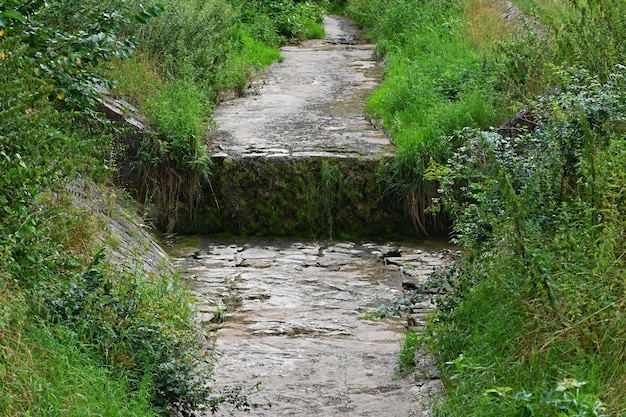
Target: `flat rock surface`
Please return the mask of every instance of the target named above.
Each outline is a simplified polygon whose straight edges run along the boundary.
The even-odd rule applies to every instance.
[[[311,40],[297,46],[287,46],[280,49],[284,60],[269,67],[262,77],[256,81],[245,96],[223,102],[217,108],[213,117],[218,127],[209,134],[214,156],[231,157],[286,157],[301,158],[314,156],[343,158],[348,157],[376,157],[392,154],[394,149],[388,137],[369,123],[364,114],[364,108],[367,97],[380,81],[380,69],[373,57],[373,46],[362,41],[358,29],[348,20],[339,16],[327,16],[324,23],[326,37],[321,40]]]
[[[202,239],[192,245],[178,245],[171,253],[173,260],[193,290],[198,303],[198,319],[204,326],[217,328],[213,354],[216,358],[215,387],[236,386],[252,387],[259,382],[259,390],[246,391],[251,402],[262,406],[249,414],[225,407],[216,416],[287,416],[312,417],[365,416],[388,417],[431,416],[429,405],[442,388],[434,362],[427,353],[419,352],[415,373],[399,379],[394,373],[407,324],[407,318],[363,319],[363,312],[403,296],[403,283],[407,278],[403,268],[425,271],[417,280],[425,280],[434,267],[450,263],[450,251],[439,246],[415,247],[393,245],[280,241],[217,242]],[[419,317],[434,307],[427,296],[420,305]],[[393,262],[387,262],[383,254],[394,252]]]

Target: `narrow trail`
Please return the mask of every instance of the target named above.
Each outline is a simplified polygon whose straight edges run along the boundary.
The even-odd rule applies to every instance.
[[[253,386],[259,382],[260,389],[248,393],[249,402],[262,405],[249,415],[263,416],[334,417],[346,416],[399,417],[432,415],[428,406],[442,388],[434,361],[421,351],[416,358],[418,365],[412,375],[397,379],[394,374],[408,319],[365,320],[360,317],[364,311],[403,295],[403,285],[423,283],[434,269],[450,262],[447,251],[440,247],[389,245],[278,240],[274,241],[218,242],[207,237],[176,246],[172,251],[173,260],[193,290],[198,301],[198,321],[208,328],[218,327],[212,353],[216,357],[215,386]],[[296,160],[316,158],[371,160],[376,168],[378,159],[393,154],[394,149],[388,138],[369,123],[363,113],[366,97],[379,81],[380,71],[373,57],[373,46],[362,42],[359,32],[346,18],[331,16],[325,20],[326,38],[283,48],[284,61],[272,66],[246,96],[221,103],[214,116],[219,127],[213,133],[214,158],[263,161],[278,158]],[[433,305],[426,301],[415,306],[419,312],[412,320],[420,326]],[[216,416],[246,416],[246,412],[224,408]],[[413,271],[409,277],[401,267]]]

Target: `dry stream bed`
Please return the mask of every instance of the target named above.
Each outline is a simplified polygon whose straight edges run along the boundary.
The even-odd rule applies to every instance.
[[[452,251],[439,245],[414,246],[344,243],[280,241],[217,242],[208,238],[195,238],[173,247],[171,256],[191,288],[197,301],[198,321],[215,336],[211,344],[212,353],[216,359],[215,376],[217,386],[237,386],[252,387],[259,382],[259,390],[251,390],[248,395],[249,401],[262,405],[250,415],[269,416],[357,416],[398,417],[431,415],[428,406],[442,386],[431,357],[418,351],[417,366],[413,374],[398,379],[394,373],[407,325],[407,318],[363,319],[363,312],[403,295],[404,288],[423,283],[436,268],[449,264]],[[415,307],[419,313],[412,320],[420,326],[423,315],[434,307],[428,298]],[[248,415],[242,411],[224,409],[217,416]]]
[[[171,257],[194,292],[198,310],[197,319],[214,337],[207,346],[215,360],[215,386],[260,387],[248,393],[249,402],[262,405],[251,414],[263,416],[333,417],[344,416],[398,417],[431,415],[428,407],[442,387],[431,356],[419,351],[414,374],[397,379],[395,371],[408,322],[407,318],[363,319],[363,312],[403,296],[404,288],[415,287],[427,280],[432,271],[450,262],[450,250],[442,246],[276,240],[218,241],[203,237],[179,241],[171,250]],[[284,62],[271,66],[247,96],[224,102],[215,111],[218,128],[212,132],[213,157],[217,167],[236,167],[213,196],[221,202],[219,213],[207,212],[206,220],[228,215],[243,225],[245,217],[255,216],[253,224],[273,219],[277,230],[285,231],[281,221],[303,221],[293,216],[308,201],[303,195],[306,181],[287,181],[310,173],[306,163],[324,157],[343,170],[344,177],[361,179],[349,182],[354,200],[343,200],[335,206],[336,228],[347,227],[349,221],[340,222],[340,212],[356,222],[360,230],[367,225],[394,221],[397,216],[383,207],[373,207],[380,195],[370,196],[367,174],[348,167],[367,161],[373,179],[380,161],[393,155],[394,147],[384,133],[376,129],[364,116],[365,99],[379,81],[380,69],[373,56],[373,46],[363,42],[357,29],[345,18],[330,16],[325,20],[326,38],[283,48]],[[434,307],[428,298],[414,306],[411,326],[422,326],[425,314]],[[263,167],[282,162],[272,178],[262,178]],[[243,411],[224,409],[217,416],[248,415]],[[248,172],[259,174],[234,181],[236,176]],[[265,193],[269,197],[254,204],[249,203]]]

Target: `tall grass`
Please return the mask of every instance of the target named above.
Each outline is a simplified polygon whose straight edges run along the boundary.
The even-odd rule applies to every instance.
[[[398,156],[387,168],[390,191],[405,202],[406,208],[421,233],[442,232],[446,226],[441,218],[427,216],[426,211],[437,188],[425,178],[425,172],[431,160],[442,164],[447,160],[453,147],[444,137],[465,126],[487,128],[504,115],[497,105],[499,99],[493,92],[498,88],[497,77],[500,71],[493,61],[480,54],[477,46],[464,36],[463,8],[456,2],[390,2],[371,0],[348,3],[347,13],[369,29],[377,42],[376,51],[384,58],[386,67],[382,86],[372,94],[367,106],[371,118],[382,121],[383,128],[389,132],[398,147]]]
[[[154,391],[149,380],[141,381],[138,387],[131,381],[117,375],[106,368],[100,367],[71,329],[64,326],[46,326],[38,327],[30,325],[19,330],[11,329],[5,333],[2,342],[4,353],[9,359],[0,372],[3,396],[0,402],[0,410],[3,416],[21,416],[26,415],[49,416],[121,415],[156,416],[156,412],[152,411],[150,401]]]
[[[394,162],[387,167],[388,188],[403,199],[419,230],[437,230],[426,213],[441,208],[453,218],[452,236],[465,250],[465,256],[456,266],[449,282],[455,290],[439,301],[439,311],[429,329],[431,348],[438,356],[447,388],[445,400],[437,411],[439,416],[621,416],[626,414],[624,291],[624,106],[624,7],[614,0],[515,1],[523,14],[507,21],[501,16],[504,3],[473,0],[412,2],[376,0],[349,1],[347,12],[368,29],[386,66],[383,84],[372,96],[367,110],[388,131],[399,148]],[[539,130],[514,138],[504,138],[490,129],[522,109],[528,109]]]

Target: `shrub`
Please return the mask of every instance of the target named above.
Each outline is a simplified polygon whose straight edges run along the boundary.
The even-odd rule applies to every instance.
[[[444,409],[450,411],[461,405],[460,397],[508,386],[515,392],[541,397],[556,381],[571,377],[588,382],[589,399],[600,397],[610,411],[623,409],[623,394],[619,382],[626,370],[620,363],[624,358],[624,264],[624,216],[614,203],[623,197],[616,187],[621,181],[623,167],[616,167],[622,157],[625,105],[623,68],[605,83],[578,70],[558,72],[562,91],[538,101],[534,107],[540,126],[537,132],[516,138],[503,138],[494,133],[468,130],[461,132],[465,145],[458,148],[447,167],[440,167],[442,200],[455,216],[455,236],[467,251],[465,259],[457,265],[453,293],[440,300],[441,310],[433,333],[443,362],[451,362],[461,353],[477,365],[461,369],[449,368],[450,384],[456,388]],[[508,402],[495,404],[476,397],[471,402],[469,415],[496,415],[519,405]],[[570,407],[569,397],[536,405],[543,411],[527,415],[556,415],[557,407]],[[582,414],[567,415],[594,415],[591,407]]]
[[[131,383],[138,388],[147,378],[153,388],[152,403],[161,407],[178,408],[189,411],[207,404],[211,390],[209,386],[210,371],[208,362],[197,354],[197,331],[186,293],[173,277],[162,276],[154,280],[137,272],[120,274],[105,264],[102,248],[94,257],[89,267],[63,292],[49,301],[50,320],[72,325],[80,342],[103,361],[102,365],[111,367],[122,375],[132,376]]]

